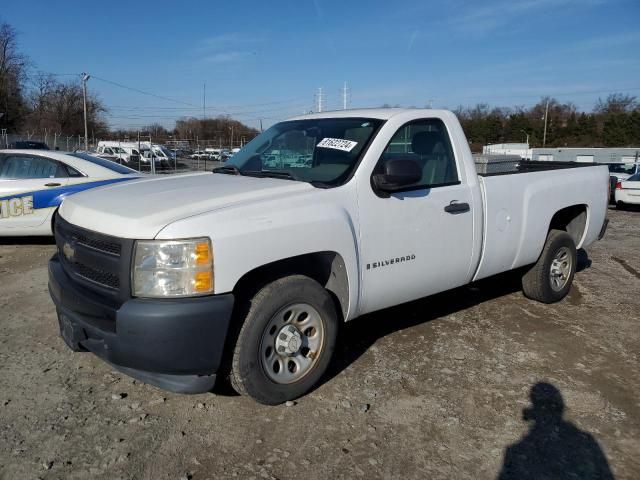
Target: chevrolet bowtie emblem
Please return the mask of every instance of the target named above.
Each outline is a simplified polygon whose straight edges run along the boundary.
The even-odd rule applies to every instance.
[[[65,242],[62,249],[65,256],[69,261],[73,261],[73,260],[75,253],[75,249],[73,245],[67,242]]]

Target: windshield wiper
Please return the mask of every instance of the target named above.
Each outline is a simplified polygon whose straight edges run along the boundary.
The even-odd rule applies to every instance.
[[[300,180],[290,172],[285,170],[274,170],[268,169],[266,170],[255,170],[243,171],[242,174],[251,176],[262,177],[279,178],[288,179],[298,181]]]
[[[225,166],[218,167],[213,169],[212,172],[214,173],[229,174],[238,175],[242,175],[243,173],[239,168],[234,165],[223,165]]]

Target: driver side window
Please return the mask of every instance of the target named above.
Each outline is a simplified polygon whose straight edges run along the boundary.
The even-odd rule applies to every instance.
[[[421,179],[413,185],[409,185],[406,189],[430,188],[455,184],[459,181],[453,149],[444,123],[439,119],[423,119],[408,123],[399,129],[389,143],[378,163],[375,173],[380,173],[384,171],[384,165],[388,160],[397,159],[411,160],[417,163],[422,173]]]

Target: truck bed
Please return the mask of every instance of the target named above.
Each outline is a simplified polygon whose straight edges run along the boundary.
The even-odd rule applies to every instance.
[[[605,217],[608,203],[608,171],[606,167],[593,164],[525,161],[520,164],[517,171],[479,176],[482,199],[484,205],[483,234],[480,261],[473,279],[478,280],[498,273],[534,263],[541,252],[553,215],[568,205],[584,205],[586,209],[586,222],[581,237],[576,242],[577,249],[596,241],[602,225],[601,219]],[[601,221],[591,221],[592,217]]]

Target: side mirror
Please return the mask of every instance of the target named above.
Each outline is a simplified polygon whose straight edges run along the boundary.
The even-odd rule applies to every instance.
[[[373,181],[374,185],[379,191],[386,192],[393,192],[401,190],[405,187],[417,183],[422,177],[422,171],[419,165],[415,161],[407,159],[389,159],[384,164],[384,173],[377,174],[373,175]]]

